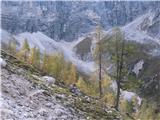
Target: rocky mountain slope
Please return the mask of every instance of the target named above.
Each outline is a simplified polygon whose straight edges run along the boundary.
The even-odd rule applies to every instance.
[[[56,120],[62,119],[65,120],[90,120],[99,119],[104,120],[109,119],[116,120],[120,120],[122,119],[121,115],[112,108],[106,106],[96,98],[89,97],[81,94],[77,95],[73,92],[72,92],[67,88],[59,85],[58,81],[52,83],[46,84],[41,73],[36,70],[31,66],[24,63],[18,60],[12,56],[8,54],[1,50],[2,55],[1,62],[2,71],[1,76],[2,93],[1,100],[1,112],[2,112],[1,116],[2,120],[10,119],[23,120],[31,119]]]
[[[160,84],[159,82],[160,76],[159,72],[160,64],[159,66],[160,54],[160,11],[151,11],[137,18],[131,22],[124,26],[120,27],[120,28],[123,33],[127,43],[131,42],[137,49],[136,50],[138,51],[136,55],[131,59],[130,60],[129,69],[136,74],[136,80],[140,79],[143,83],[141,87],[136,90],[141,94],[141,98],[143,95],[143,97],[158,98],[157,96],[159,93]],[[81,56],[79,58],[85,61],[91,60],[90,61],[94,60],[89,56],[93,53],[93,49],[95,45],[95,31],[87,34],[86,37],[82,37],[77,41],[76,41],[74,45],[75,45],[74,49],[77,55],[77,56]],[[107,31],[102,31],[104,39],[110,36],[112,36],[113,32],[111,28]],[[109,71],[112,67],[112,65],[109,65],[108,69],[108,73],[110,72]],[[159,67],[154,67],[157,66]]]
[[[67,43],[63,41],[64,42],[57,42],[52,39],[49,37],[40,32],[32,33],[27,32],[16,35],[13,35],[4,30],[1,30],[2,36],[2,48],[9,43],[9,41],[14,39],[16,41],[17,45],[17,49],[20,49],[18,48],[22,47],[24,41],[26,38],[28,42],[30,47],[33,48],[34,46],[40,49],[41,54],[43,54],[46,50],[47,54],[54,54],[58,52],[63,53],[65,59],[71,62],[76,65],[78,70],[83,73],[88,75],[95,71],[94,63],[89,61],[87,62],[83,61],[78,58],[76,54],[73,50],[74,46],[75,46],[74,43]]]
[[[96,67],[93,61],[93,53],[95,45],[96,39],[96,35],[95,30],[91,30],[93,31],[88,33],[80,37],[75,41],[71,42],[64,42],[66,41],[57,42],[43,33],[41,32],[37,32],[33,33],[25,32],[17,35],[13,35],[2,29],[1,31],[2,35],[2,43],[8,44],[9,40],[13,39],[14,38],[17,42],[17,44],[18,48],[22,46],[24,39],[27,39],[31,48],[35,46],[39,48],[42,54],[43,54],[45,50],[46,52],[50,54],[56,52],[62,52],[67,60],[68,60],[75,64],[80,72],[84,73],[88,75],[92,73],[96,70]],[[159,41],[160,35],[160,11],[158,10],[154,12],[151,11],[139,17],[130,23],[124,26],[120,27],[120,28],[124,33],[127,40],[135,41],[141,44],[148,44],[152,45],[147,52],[152,56],[159,56],[160,54],[160,39]],[[112,34],[112,28],[107,31],[103,30],[103,37],[107,36]]]
[[[144,44],[151,44],[154,46],[149,50],[149,54],[157,56],[160,55],[160,16],[159,2],[118,2],[114,1],[100,2],[60,2],[56,1],[46,2],[24,2],[20,1],[16,2],[8,2],[2,1],[2,25],[1,32],[2,36],[1,39],[2,43],[8,44],[8,41],[13,38],[17,41],[17,46],[22,46],[24,39],[28,40],[30,47],[38,47],[43,54],[45,50],[49,54],[59,51],[63,53],[66,59],[72,62],[78,67],[79,71],[84,73],[89,74],[95,71],[96,67],[93,61],[93,51],[95,44],[95,30],[96,22],[100,21],[103,30],[104,36],[112,33],[112,26],[119,25],[121,29],[124,33],[127,40],[132,40]],[[55,41],[63,38],[64,41],[58,42]],[[68,40],[68,36],[70,41],[74,42],[63,42]],[[20,24],[15,24],[15,22],[18,23]],[[117,16],[113,16],[117,14]],[[116,25],[116,21],[118,22]],[[94,22],[94,24],[90,23]]]
[[[2,12],[1,10],[2,16],[1,20],[2,22],[2,28],[8,31],[13,34],[16,34],[24,32],[35,32],[39,31],[44,33],[48,36],[57,41],[61,40],[72,41],[76,39],[84,34],[89,32],[94,29],[97,24],[97,22],[101,23],[102,27],[106,30],[115,26],[123,26],[132,21],[136,18],[144,14],[150,10],[157,11],[160,7],[160,2],[158,1],[143,2],[137,1],[138,2],[132,1],[125,1],[121,2],[117,1],[103,1],[99,2],[95,1],[93,2],[89,1],[72,1],[68,2],[62,1],[50,1],[46,2],[42,1],[30,1],[22,2],[21,0],[16,2],[12,1],[3,1],[2,4]],[[152,28],[150,26],[150,31]]]
[[[160,19],[160,1],[146,2],[114,2],[110,1],[96,2],[59,2],[55,1],[49,2],[20,2],[2,1],[2,27],[0,31],[1,33],[1,42],[2,48],[9,43],[9,40],[15,40],[17,45],[18,50],[21,46],[26,38],[31,48],[35,46],[39,48],[42,54],[45,52],[50,53],[60,52],[64,54],[65,59],[75,64],[79,72],[83,73],[86,75],[92,75],[95,71],[98,68],[93,60],[93,53],[96,43],[96,36],[95,27],[100,21],[104,38],[113,34],[112,29],[115,26],[119,26],[121,30],[124,34],[127,42],[132,41],[136,47],[138,52],[131,61],[129,70],[136,74],[136,80],[142,80],[143,84],[134,93],[127,91],[121,91],[121,95],[127,98],[138,94],[140,101],[139,105],[143,104],[143,98],[147,99],[152,102],[159,102],[160,84],[159,80],[160,78]],[[66,88],[55,84],[51,86],[49,86],[43,82],[43,77],[40,73],[24,63],[22,63],[13,57],[2,52],[2,56],[7,62],[7,66],[2,68],[2,99],[4,103],[3,107],[4,119],[12,117],[16,119],[25,119],[35,117],[39,119],[56,119],[60,116],[65,119],[99,119],[101,117],[105,116],[109,119],[114,118],[119,119],[116,117],[118,113],[114,112],[109,108],[101,110],[96,100],[89,97],[81,96],[77,96],[72,93]],[[112,65],[107,68],[108,72],[112,67]],[[89,104],[97,105],[93,107]],[[14,114],[12,111],[18,111]],[[52,114],[55,113],[55,118]],[[22,87],[26,89],[25,92]]]
[[[158,10],[154,12],[152,11],[148,12],[145,14],[137,18],[131,22],[127,24],[124,26],[120,27],[121,30],[124,34],[125,39],[129,41],[134,41],[141,44],[149,44],[154,46],[153,49],[150,49],[150,53],[147,54],[149,54],[158,56],[159,54],[160,56],[160,46],[159,48],[160,42],[160,11]],[[96,39],[96,31],[94,31],[87,34],[82,38],[77,40],[75,46],[76,51],[77,49],[77,54],[79,55],[81,54],[79,49],[77,48],[83,48],[86,46],[88,50],[89,51],[84,52],[83,56],[86,57],[90,53],[92,53],[92,50],[94,47]],[[101,34],[101,38],[104,38],[108,36],[111,36],[113,32],[113,29],[110,29],[106,31],[102,30]],[[88,44],[84,44],[90,39],[91,43],[87,45]]]

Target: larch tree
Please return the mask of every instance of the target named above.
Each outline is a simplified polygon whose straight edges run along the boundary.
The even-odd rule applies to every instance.
[[[115,66],[115,70],[114,75],[113,75],[116,81],[117,87],[115,107],[117,111],[119,108],[119,102],[120,94],[120,90],[122,87],[125,81],[124,79],[126,75],[127,77],[127,70],[126,72],[127,68],[125,63],[126,59],[126,58],[128,54],[127,52],[128,52],[125,42],[124,36],[120,29],[119,28],[115,28],[113,31],[113,33],[110,37],[106,38],[105,37],[106,45],[105,45],[111,57],[111,61],[113,61],[113,63]]]
[[[48,72],[53,75],[54,75],[54,77],[58,80],[60,80],[62,78],[61,73],[62,75],[62,71],[64,67],[64,59],[62,54],[60,53],[55,54],[49,55],[47,62],[48,60],[47,65],[48,63],[47,67],[48,65]]]
[[[11,38],[13,39],[9,40],[8,47],[9,53],[13,55],[16,55],[16,48],[17,46],[15,38]]]
[[[64,66],[65,62],[64,64],[65,60],[64,62],[64,57],[62,53],[59,53],[56,57],[56,72],[58,80],[62,79],[62,76],[61,76]]]
[[[56,70],[57,72],[57,67],[56,63],[57,65],[57,60],[55,55],[53,54],[51,55],[49,55],[48,58],[48,63],[47,68],[49,73],[54,75],[54,76],[57,80],[57,75],[58,77]]]
[[[95,60],[98,64],[99,70],[98,68],[98,72],[99,86],[99,93],[101,98],[103,94],[102,87],[102,45],[100,41],[101,39],[101,35],[102,31],[101,33],[101,28],[99,24],[96,29],[96,43],[97,43],[96,47],[94,55],[95,53]]]
[[[20,57],[22,54],[22,58],[25,60],[23,61],[27,61],[29,54],[30,49],[27,39],[25,39],[22,47],[20,51]]]
[[[77,74],[76,67],[73,63],[71,66],[70,75],[69,80],[70,78],[71,83],[76,83],[77,81]]]
[[[119,103],[120,93],[121,83],[124,77],[123,73],[124,67],[125,47],[125,40],[123,34],[119,29],[116,29],[115,32],[116,32],[115,35],[116,44],[115,45],[115,53],[116,69],[116,75],[117,91],[117,92],[116,102],[115,107],[117,111],[119,107]]]
[[[108,35],[102,39],[104,47],[102,48],[107,50],[103,50],[103,55],[105,54],[107,55],[109,59],[105,59],[107,60],[106,63],[111,63],[112,69],[109,74],[110,74],[111,77],[115,79],[117,87],[116,95],[115,106],[116,110],[119,110],[120,92],[121,89],[132,89],[136,86],[140,84],[140,83],[133,78],[133,80],[132,81],[132,77],[129,73],[131,72],[127,69],[129,69],[130,64],[129,60],[133,59],[133,56],[137,54],[136,48],[134,44],[129,42],[130,41],[126,41],[124,37],[124,33],[119,29],[121,28],[114,28],[112,34],[110,35]]]
[[[47,72],[48,70],[48,66],[49,62],[48,64],[49,60],[48,62],[49,57],[46,52],[46,50],[45,50],[43,55],[42,66],[41,68],[43,72]]]
[[[69,84],[69,80],[70,68],[70,63],[66,62],[65,62],[64,66],[61,72],[61,79],[64,83]]]
[[[31,47],[31,52],[30,56],[29,63],[33,65],[35,64],[35,61],[36,57],[35,59],[36,55],[36,47],[32,48]]]
[[[38,69],[40,66],[40,51],[38,47],[35,52],[35,64],[34,64]]]

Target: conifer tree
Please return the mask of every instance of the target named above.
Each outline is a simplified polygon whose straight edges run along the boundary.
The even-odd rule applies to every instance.
[[[116,103],[115,106],[116,110],[120,109],[119,108],[120,90],[121,86],[122,79],[123,81],[124,73],[123,75],[124,69],[124,61],[125,45],[125,41],[123,36],[120,30],[119,29],[115,29],[116,32],[115,37],[115,54],[114,59],[116,63],[116,75],[117,91]]]
[[[77,81],[77,73],[76,68],[74,64],[72,64],[71,67],[70,71],[70,75],[69,80],[70,78],[71,83],[76,83]]]
[[[22,47],[22,50],[26,50],[29,51],[30,49],[27,39],[26,40],[25,38],[24,43]]]
[[[70,64],[66,62],[65,61],[64,66],[62,70],[61,76],[63,77],[61,77],[62,81],[66,84],[69,84],[69,74],[70,70],[69,72],[70,66],[69,67]]]
[[[114,74],[113,77],[115,78],[117,86],[117,92],[115,106],[116,110],[120,109],[119,108],[120,94],[120,89],[124,89],[123,88],[126,82],[125,77],[127,77],[128,73],[127,75],[127,67],[126,60],[130,55],[129,49],[124,38],[124,36],[120,29],[119,28],[115,28],[113,31],[113,36],[106,38],[104,38],[106,42],[105,45],[107,50],[108,50],[111,57],[111,61],[113,62],[115,66],[115,67],[114,71],[115,70],[113,74]]]
[[[53,61],[51,61],[53,65],[53,68],[52,69],[54,73],[54,77],[55,76],[57,80],[60,80],[61,66],[60,60],[58,55],[54,56],[53,57]]]
[[[97,36],[96,40],[97,44],[95,52],[95,57],[96,55],[95,60],[98,64],[99,69],[98,70],[99,85],[99,93],[101,98],[103,94],[102,87],[102,44],[100,40],[101,40],[101,28],[99,24],[96,29],[96,36]]]
[[[78,81],[76,84],[83,92],[86,91],[87,91],[85,82],[84,81],[82,77],[80,77],[79,76]]]
[[[119,107],[120,89],[123,89],[126,84],[125,76],[126,77],[128,77],[127,70],[127,58],[131,56],[132,52],[131,49],[132,47],[130,45],[126,44],[126,42],[123,34],[119,28],[117,28],[113,30],[113,35],[108,35],[102,39],[101,40],[100,44],[97,45],[97,54],[95,55],[100,55],[96,58],[99,60],[99,78],[101,74],[100,70],[102,70],[102,62],[104,67],[105,66],[106,67],[109,62],[110,62],[115,65],[115,68],[113,68],[113,72],[109,74],[116,80],[117,88],[117,93],[115,107],[118,111]],[[103,71],[106,72],[108,71],[104,69],[103,67]],[[108,56],[110,56],[110,58],[105,58]],[[101,54],[101,58],[100,56]],[[109,59],[111,60],[108,60]]]
[[[42,71],[46,72],[45,71],[49,73],[51,73],[50,69],[51,70],[50,68],[52,64],[51,63],[51,55],[47,55],[46,52],[43,57],[42,69],[46,69]]]
[[[64,57],[64,56],[61,52],[58,56],[58,62],[57,60],[58,64],[57,68],[59,75],[58,77],[60,81],[63,77],[62,78],[62,73],[66,66],[66,70],[68,69],[67,62],[65,62]],[[68,72],[66,72],[66,73],[67,73]]]
[[[27,39],[25,39],[19,54],[21,58],[21,55],[23,60],[24,58],[24,61],[27,61],[29,54],[30,49]]]
[[[44,52],[42,64],[42,70],[45,72],[49,71],[48,70],[48,66],[49,62],[48,64],[49,61],[48,60],[49,58],[46,53],[46,49]]]
[[[56,63],[55,56],[54,55],[50,55],[48,56],[47,67],[47,71],[51,74],[53,74],[56,79],[55,73],[56,69]],[[45,64],[45,63],[44,62],[44,64]]]
[[[31,62],[29,63],[34,65],[35,63],[35,58],[36,60],[35,56],[36,52],[36,47],[32,48],[31,49],[31,53],[29,62]]]
[[[9,39],[8,47],[9,53],[13,55],[16,55],[16,41],[13,37],[10,41]]]
[[[63,61],[62,63],[63,59],[62,61],[63,57],[61,55],[57,54],[58,55],[54,54],[52,56],[51,54],[48,58],[47,62],[48,66],[47,64],[48,68],[47,68],[50,74],[53,74],[56,79],[59,80],[61,79],[61,75],[63,67]]]
[[[35,55],[35,65],[38,69],[40,66],[40,52],[39,47],[37,50],[36,48]]]

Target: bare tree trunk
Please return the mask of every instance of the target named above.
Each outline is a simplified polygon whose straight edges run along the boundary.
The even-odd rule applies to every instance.
[[[124,55],[124,52],[125,44],[125,40],[123,40],[122,43],[121,53],[119,57],[117,53],[118,60],[116,61],[118,61],[117,64],[118,65],[117,68],[117,95],[116,104],[115,107],[117,111],[119,109],[119,105],[120,91],[121,86],[120,85],[122,78],[122,73],[124,58],[123,59]],[[116,47],[117,49],[118,51],[118,46]],[[120,56],[120,60],[119,62],[119,58]],[[117,50],[116,52],[118,52]]]
[[[119,57],[118,50],[118,46],[117,35],[116,37],[116,78],[117,90],[117,94],[116,98],[115,109],[118,110],[119,106],[119,100],[120,92],[120,88],[119,75]]]
[[[99,42],[99,88],[100,96],[101,98],[103,93],[102,90],[102,61],[100,60],[102,60],[101,47]]]
[[[97,37],[98,41],[98,57],[99,71],[99,88],[100,98],[101,98],[103,94],[102,87],[102,50],[101,46],[102,48],[100,40],[101,39],[100,32],[100,25],[99,25],[97,30],[99,31],[97,31],[98,39]]]
[[[27,52],[25,50],[24,56],[24,60],[26,63],[27,59]]]
[[[120,83],[118,79],[117,81],[117,92],[116,101],[115,108],[118,112],[119,108],[119,104],[120,92]]]

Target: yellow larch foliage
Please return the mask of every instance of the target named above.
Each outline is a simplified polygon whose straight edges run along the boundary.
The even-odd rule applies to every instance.
[[[69,78],[70,83],[76,83],[77,81],[77,72],[76,67],[73,63],[71,66],[69,77],[68,80]]]
[[[30,64],[34,64],[35,62],[35,56],[36,48],[34,47],[35,48],[31,48],[31,51],[29,61]]]

